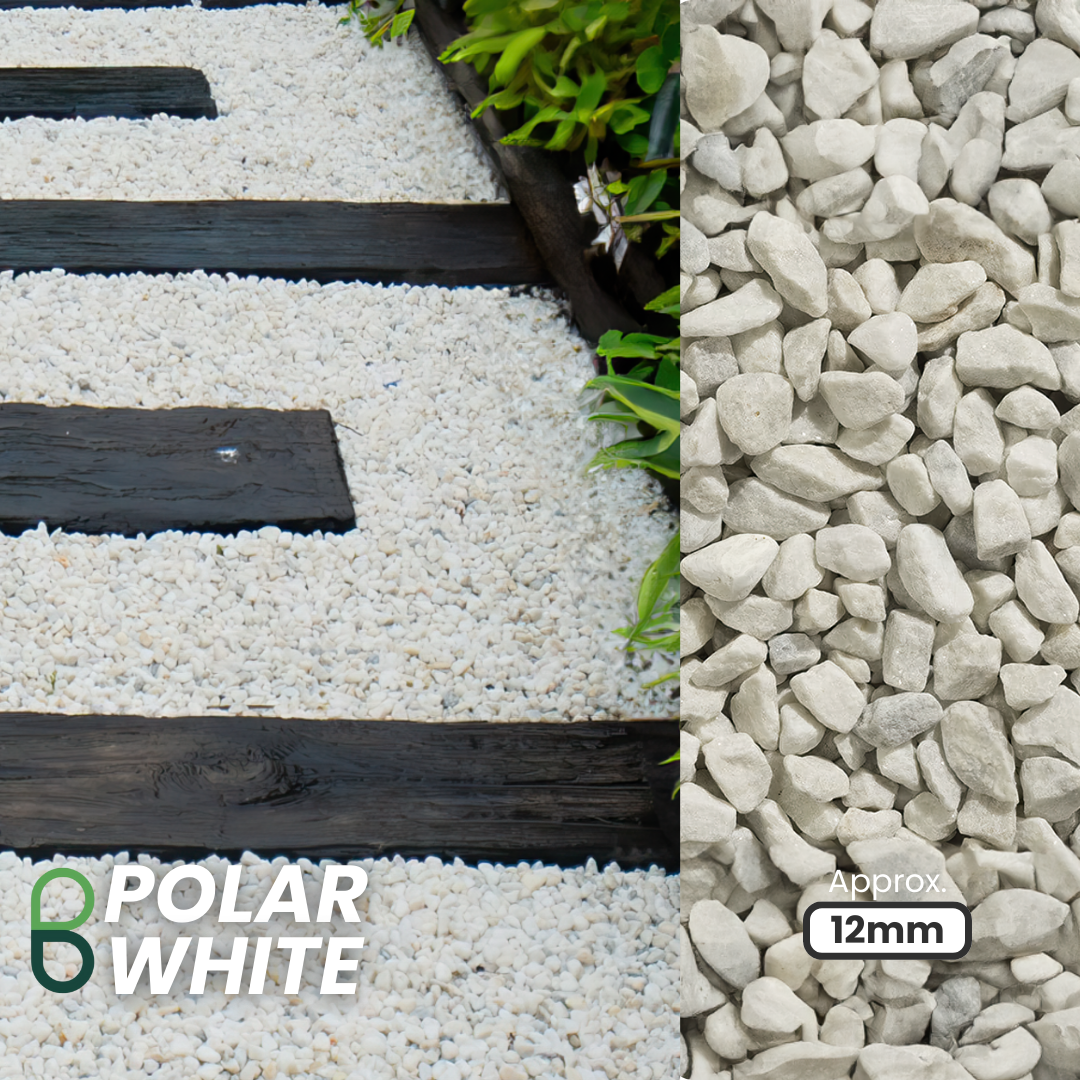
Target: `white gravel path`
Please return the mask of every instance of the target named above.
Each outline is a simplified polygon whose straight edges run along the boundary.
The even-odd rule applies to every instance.
[[[153,899],[124,908],[119,926],[102,922],[112,866],[128,856],[55,860],[86,875],[97,894],[94,916],[77,931],[95,945],[95,972],[86,987],[63,996],[44,991],[29,971],[29,902],[32,885],[53,863],[32,864],[7,851],[0,855],[0,1078],[99,1076],[111,1080],[257,1079],[291,1076],[339,1080],[417,1077],[421,1080],[524,1080],[534,1077],[580,1080],[668,1080],[678,1051],[678,877],[659,870],[571,869],[524,864],[508,867],[399,859],[363,860],[370,884],[356,904],[363,920],[357,928],[337,915],[331,927],[276,917],[269,925],[246,928],[216,923],[217,904],[202,921],[184,926],[162,922]],[[298,994],[225,995],[224,974],[210,975],[204,995],[189,995],[192,957],[186,958],[170,995],[150,995],[145,974],[135,995],[116,996],[109,938],[126,934],[131,956],[145,937],[161,935],[166,956],[179,934],[218,937],[215,954],[229,955],[232,936],[364,936],[356,997],[318,994],[326,950],[309,954]],[[256,910],[285,859],[269,863],[247,854],[239,898],[240,910]],[[74,917],[81,906],[81,892],[67,879],[48,885],[42,912],[48,920]],[[312,915],[318,906],[322,868],[300,859]],[[79,962],[66,945],[60,955],[71,967],[63,972],[46,946],[47,967],[56,978],[73,978]],[[213,856],[203,862],[222,889],[227,863]],[[283,982],[285,953],[271,952],[269,978]],[[159,880],[172,865],[141,856]],[[177,903],[189,908],[198,894],[177,891]]]
[[[12,67],[160,65],[196,67],[207,76],[220,116],[214,120],[151,119],[23,120],[0,123],[0,198],[128,199],[288,199],[437,202],[491,202],[501,197],[484,154],[460,107],[418,40],[374,50],[355,26],[338,26],[346,6],[279,4],[228,10],[204,10],[193,7],[131,10],[6,10],[0,24],[0,64]]]
[[[30,532],[0,539],[0,710],[195,715],[218,709],[300,717],[521,720],[671,715],[670,687],[640,688],[664,670],[629,660],[613,630],[631,621],[639,576],[675,528],[657,486],[638,472],[583,473],[598,436],[578,408],[580,388],[592,373],[590,354],[550,300],[495,290],[300,284],[207,275],[83,277],[53,273],[0,277],[0,393],[6,401],[161,408],[196,405],[329,409],[336,423],[359,528],[341,536],[311,537],[266,530],[227,541],[210,534],[165,533],[144,540]]]

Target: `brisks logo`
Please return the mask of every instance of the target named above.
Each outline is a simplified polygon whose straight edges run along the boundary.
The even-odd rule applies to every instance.
[[[95,899],[94,891],[88,880],[76,870],[58,868],[47,872],[34,884],[31,897],[31,969],[38,982],[47,989],[59,993],[68,993],[80,989],[90,978],[94,969],[95,959],[90,944],[73,930],[86,922],[93,910]],[[62,877],[75,881],[84,892],[84,906],[76,918],[61,922],[43,922],[41,915],[41,895],[46,885],[53,880]],[[66,943],[76,946],[82,958],[82,968],[71,980],[59,981],[49,976],[44,967],[44,947],[45,943]]]
[[[31,966],[34,977],[44,988],[57,993],[71,993],[83,987],[92,976],[96,961],[91,943],[74,931],[92,916],[96,893],[87,878],[75,870],[62,867],[44,873],[31,892]],[[163,957],[161,937],[145,937],[128,963],[128,938],[111,937],[115,990],[118,995],[134,994],[145,969],[151,994],[169,994],[193,940],[196,945],[189,993],[203,994],[209,971],[226,971],[226,994],[240,994],[244,975],[249,974],[247,993],[263,994],[275,939],[270,936],[255,937],[250,967],[248,963],[248,936],[232,937],[230,958],[212,957],[215,938],[178,936],[168,957]],[[103,923],[119,923],[121,907],[147,899],[157,886],[156,902],[159,913],[171,923],[192,923],[206,915],[217,898],[217,883],[208,869],[198,865],[176,865],[157,884],[151,869],[138,863],[114,866]],[[243,865],[231,864],[226,871],[216,922],[266,924],[279,915],[295,925],[312,922],[300,865],[283,865],[257,912],[236,908]],[[355,994],[357,983],[339,981],[340,974],[357,971],[360,959],[343,957],[344,950],[363,950],[364,937],[282,937],[276,938],[276,947],[289,954],[283,993],[298,993],[307,953],[326,951],[320,990],[324,994]],[[369,878],[361,867],[343,864],[325,866],[315,923],[330,924],[336,907],[346,922],[356,924],[362,920],[354,902],[365,892]],[[77,917],[63,921],[45,921],[42,916],[42,895],[47,885],[59,877],[73,880],[83,892],[83,907]],[[82,961],[80,972],[66,981],[55,979],[46,972],[44,948],[47,943],[64,943],[78,948]],[[179,908],[172,897],[178,885],[187,878],[195,881],[200,895],[193,907]]]

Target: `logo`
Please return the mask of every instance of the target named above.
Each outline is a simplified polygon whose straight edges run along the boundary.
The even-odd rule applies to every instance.
[[[35,883],[31,896],[31,968],[36,979],[44,988],[57,993],[71,993],[83,987],[93,974],[95,958],[89,942],[72,931],[87,921],[93,910],[95,899],[93,888],[82,874],[74,870],[61,867],[47,872]],[[46,885],[56,878],[67,878],[78,884],[84,894],[84,904],[79,916],[67,921],[45,922],[41,916],[41,895]],[[74,945],[82,957],[81,970],[71,980],[61,981],[52,978],[46,971],[44,965],[44,947],[46,943],[64,943]]]

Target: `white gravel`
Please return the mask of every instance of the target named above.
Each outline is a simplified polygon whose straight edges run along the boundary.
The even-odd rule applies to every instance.
[[[204,10],[193,7],[86,11],[69,9],[5,11],[0,24],[0,57],[4,66],[166,65],[195,67],[206,75],[220,115],[216,120],[151,119],[23,120],[0,123],[0,198],[129,199],[287,199],[438,202],[490,202],[502,198],[488,163],[460,105],[418,41],[374,50],[355,25],[339,26],[345,6],[279,4],[228,10]]]
[[[649,692],[640,688],[664,669],[627,656],[613,630],[632,621],[638,580],[676,525],[653,481],[632,470],[585,476],[597,435],[579,408],[579,390],[592,372],[590,354],[550,300],[493,290],[299,284],[208,275],[84,277],[53,273],[0,277],[0,337],[6,342],[0,392],[6,401],[162,408],[196,405],[330,410],[335,421],[359,528],[344,535],[306,536],[267,530],[234,538],[173,532],[132,539],[34,532],[0,539],[0,710],[191,715],[219,709],[301,717],[519,720],[671,715],[670,684]]]
[[[523,864],[511,867],[398,859],[362,860],[370,884],[356,904],[363,921],[356,927],[336,915],[332,926],[290,922],[286,915],[256,929],[216,923],[217,905],[197,924],[163,923],[153,899],[123,908],[120,925],[102,923],[112,865],[129,857],[74,858],[36,864],[0,853],[0,1076],[143,1078],[174,1080],[300,1076],[331,1079],[416,1077],[420,1080],[525,1080],[536,1077],[576,1080],[668,1080],[678,1050],[678,877],[657,869],[622,872],[618,867],[571,869]],[[150,995],[145,973],[136,995],[115,995],[110,938],[123,933],[131,955],[145,937],[160,934],[167,954],[178,936],[217,936],[216,955],[229,955],[233,936],[364,936],[356,997],[318,994],[326,950],[309,954],[298,994],[224,995],[224,974],[211,974],[204,995],[189,995],[192,959],[186,957],[170,995]],[[76,931],[95,944],[95,973],[84,988],[63,996],[46,992],[31,975],[29,960],[29,900],[33,882],[55,864],[79,870],[98,894],[94,917]],[[246,853],[238,907],[255,910],[285,860],[269,863]],[[81,892],[69,879],[48,885],[42,912],[47,919],[72,918],[81,907]],[[73,949],[59,946],[65,972],[46,947],[47,967],[56,978],[72,978],[80,964]],[[311,914],[316,914],[323,867],[301,859]],[[220,897],[227,863],[213,856],[202,863],[215,876]],[[271,952],[269,978],[282,983],[285,953]],[[172,865],[141,856],[159,880]],[[180,906],[190,907],[198,893],[176,891]]]

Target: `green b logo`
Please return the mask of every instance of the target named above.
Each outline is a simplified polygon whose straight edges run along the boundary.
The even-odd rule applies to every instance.
[[[94,969],[94,955],[89,943],[72,930],[87,921],[94,907],[94,891],[88,880],[76,870],[58,868],[46,872],[34,885],[31,897],[31,965],[34,976],[43,987],[57,993],[66,993],[78,990],[90,979]],[[43,922],[41,915],[41,895],[44,888],[50,881],[62,877],[68,878],[76,882],[83,891],[85,903],[80,914],[72,920],[61,922]],[[45,943],[66,943],[74,945],[79,951],[82,959],[82,968],[75,977],[64,982],[53,979],[46,973],[44,965],[44,947]]]

